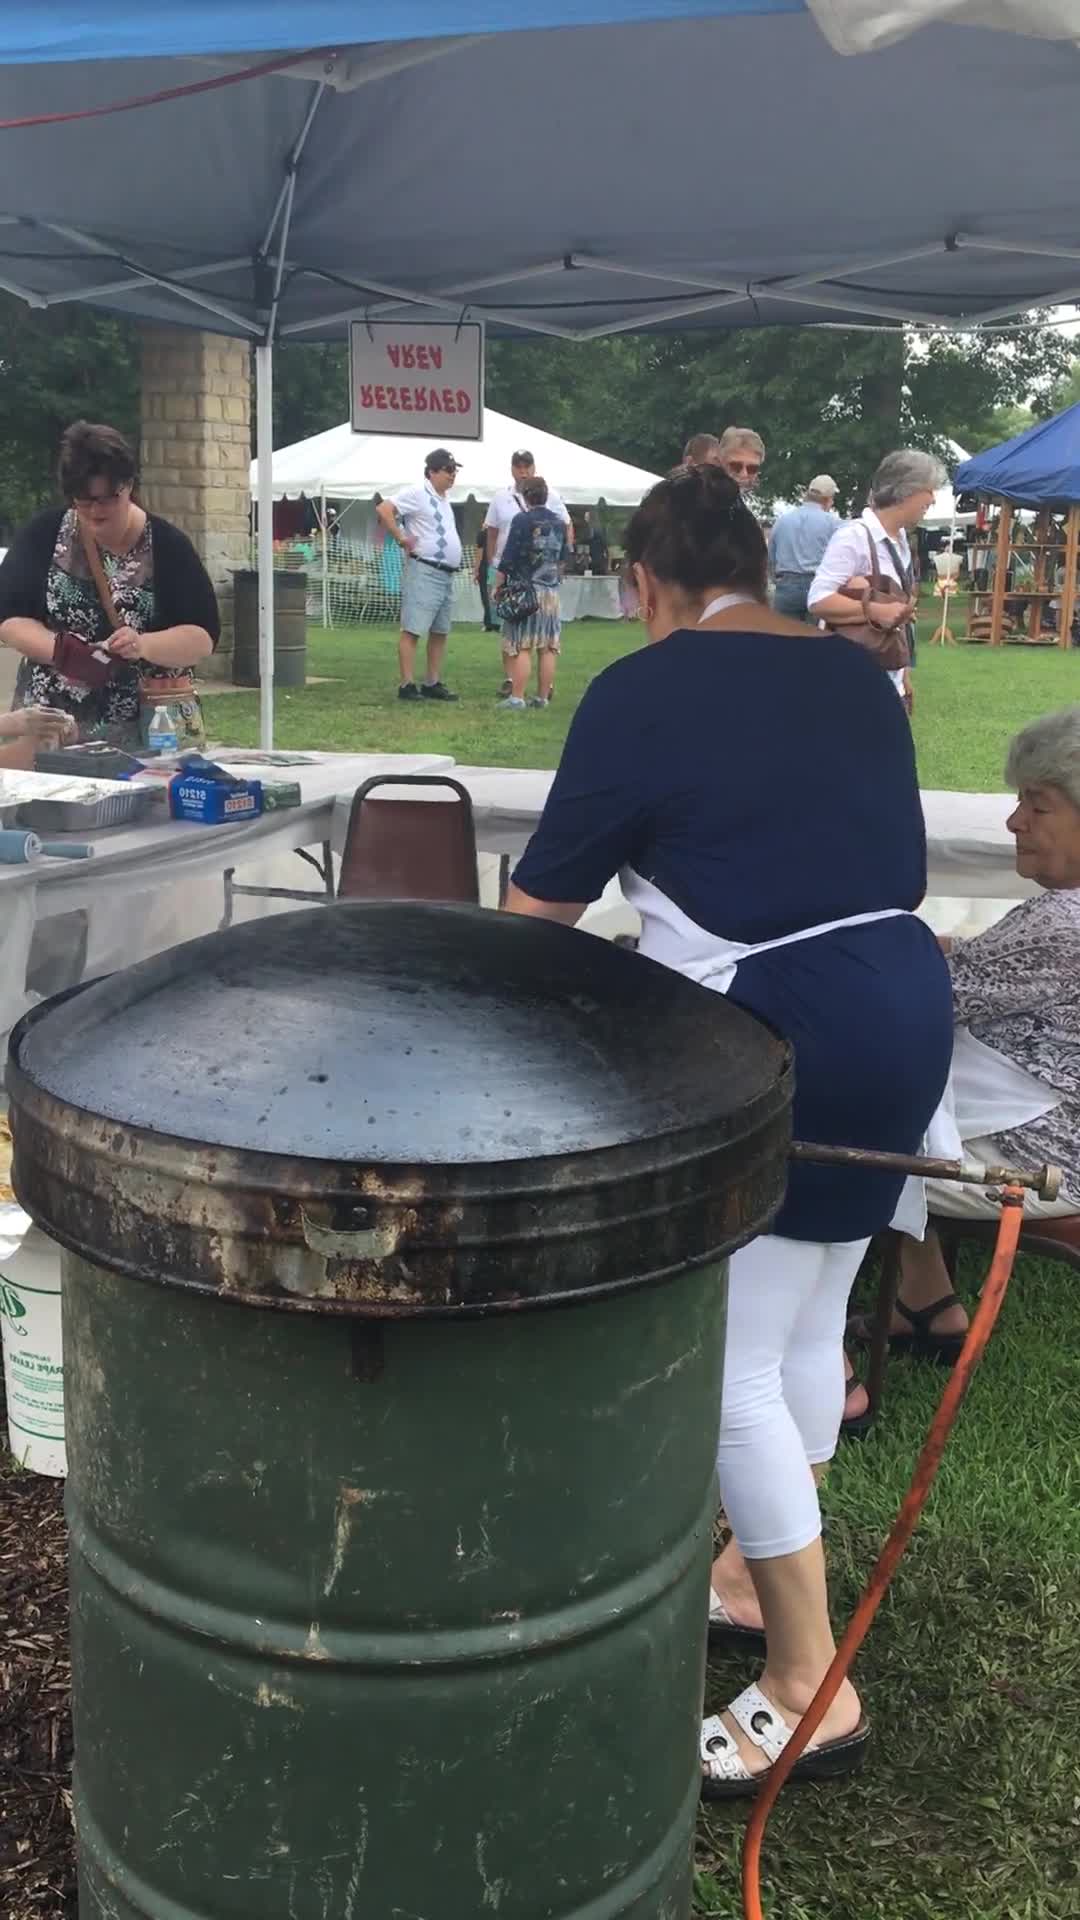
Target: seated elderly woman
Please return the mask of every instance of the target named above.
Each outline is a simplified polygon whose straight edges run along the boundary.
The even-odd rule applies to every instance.
[[[955,1136],[934,1141],[935,1149],[984,1161],[1036,1166],[1049,1161],[1064,1171],[1065,1190],[1055,1203],[1026,1197],[1025,1219],[1080,1216],[1080,705],[1039,718],[1013,738],[1005,775],[1019,798],[1007,825],[1016,838],[1016,871],[1043,889],[977,937],[953,945],[949,954],[956,1026],[951,1098]],[[902,1279],[891,1339],[892,1347],[953,1363],[962,1343],[968,1316],[950,1284],[937,1235],[931,1229],[923,1240],[904,1237]],[[986,1188],[928,1181],[927,1200],[930,1215],[995,1220],[1000,1210]],[[846,1411],[860,1411],[853,1391]],[[865,1333],[865,1322],[856,1322],[852,1331]]]

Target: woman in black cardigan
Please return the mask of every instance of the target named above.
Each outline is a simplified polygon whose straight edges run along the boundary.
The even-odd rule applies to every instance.
[[[73,716],[81,739],[103,739],[131,751],[144,745],[155,706],[167,705],[183,746],[203,744],[201,713],[191,669],[216,646],[221,626],[214,588],[190,540],[171,523],[145,511],[134,498],[137,476],[134,452],[116,429],[77,421],[62,437],[59,470],[60,488],[68,507],[40,512],[19,532],[0,569],[0,643],[21,654],[13,707],[45,705]],[[88,556],[97,548],[118,627],[103,604]]]

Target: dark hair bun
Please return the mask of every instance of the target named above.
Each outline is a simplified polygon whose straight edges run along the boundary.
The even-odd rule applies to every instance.
[[[710,465],[696,468],[681,467],[651,490],[629,523],[625,546],[627,564],[645,564],[659,580],[693,593],[715,586],[727,586],[765,598],[767,559],[765,538],[755,517],[746,506],[736,481],[720,466]]]

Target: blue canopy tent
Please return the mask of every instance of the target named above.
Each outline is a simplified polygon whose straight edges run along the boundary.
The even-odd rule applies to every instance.
[[[953,483],[957,492],[985,495],[1027,508],[1060,507],[1080,503],[1080,403],[1008,440],[967,459],[957,468]]]
[[[1018,607],[1030,641],[1041,640],[1048,627],[1047,612],[1053,608],[1056,638],[1063,648],[1072,644],[1072,628],[1077,590],[1077,568],[1080,557],[1080,403],[1014,437],[963,462],[955,472],[955,491],[978,495],[999,505],[995,535],[982,550],[995,552],[992,591],[973,594],[969,610],[970,635],[996,646],[1015,634]],[[1018,530],[1015,508],[1036,509],[1033,531]],[[1021,568],[1031,577],[1019,586],[1015,579]]]
[[[1080,296],[1075,182],[1080,172],[1080,50],[1068,35],[1077,0],[624,0],[354,0],[106,0],[98,7],[48,0],[31,9],[0,0],[0,127],[7,164],[0,202],[0,286],[42,307],[80,301],[164,323],[220,329],[257,346],[259,471],[269,478],[272,342],[338,337],[351,316],[480,317],[500,333],[581,339],[629,329],[840,321],[972,325]],[[269,543],[263,543],[263,735],[272,728]],[[1023,164],[1008,138],[973,150],[979,128],[1024,127]],[[534,191],[525,192],[516,158],[526,141],[541,155]]]

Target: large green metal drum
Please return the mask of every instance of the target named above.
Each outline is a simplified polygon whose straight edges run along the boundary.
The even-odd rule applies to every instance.
[[[308,577],[306,573],[275,570],[273,578],[274,682],[280,688],[304,687],[306,682],[307,612]],[[261,683],[259,640],[259,585],[257,571],[239,570],[233,573],[234,598],[233,613],[234,635],[232,666],[233,683],[239,686],[258,687]]]
[[[198,941],[36,1011],[14,1033],[9,1071],[19,1199],[63,1246],[80,1920],[684,1920],[688,1914],[728,1251],[768,1221],[782,1194],[791,1086],[786,1047],[719,997],[589,936],[470,909],[358,904],[287,916]]]

